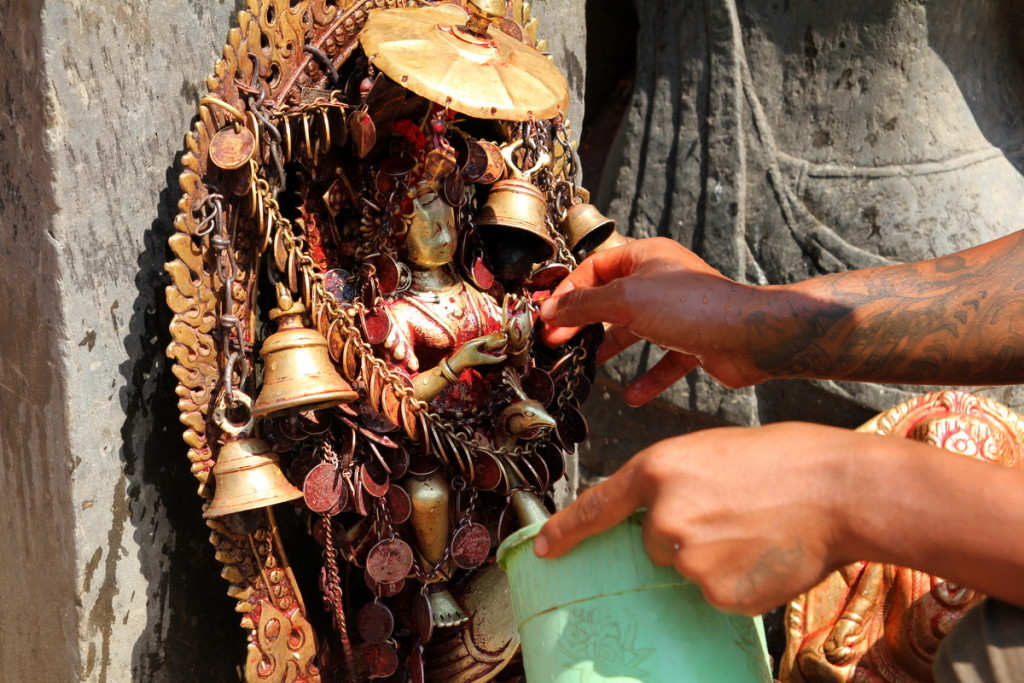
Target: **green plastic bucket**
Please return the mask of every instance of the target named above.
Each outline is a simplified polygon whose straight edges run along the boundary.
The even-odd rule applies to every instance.
[[[526,679],[531,683],[587,683],[592,681],[698,683],[772,683],[761,619],[722,613],[705,602],[698,586],[668,567],[654,566],[644,552],[641,535],[642,516],[636,514],[624,523],[584,541],[570,553],[553,561],[535,557],[531,542],[543,524],[533,524],[512,534],[498,549],[497,560],[508,574],[517,626],[521,636]]]

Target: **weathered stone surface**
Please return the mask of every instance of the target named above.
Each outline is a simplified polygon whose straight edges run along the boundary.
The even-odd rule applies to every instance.
[[[2,402],[2,545],[18,559],[9,563],[0,610],[0,656],[5,680],[231,680],[244,647],[240,638],[225,639],[222,648],[208,649],[210,631],[238,633],[237,620],[218,580],[184,455],[163,351],[167,318],[162,305],[164,246],[177,200],[175,160],[203,81],[217,55],[237,5],[183,0],[123,2],[52,1],[44,4],[12,0],[1,3],[5,19],[0,29],[4,91],[0,129],[0,207],[4,328],[0,335]]]
[[[893,0],[847,3],[810,0],[681,2],[658,0],[640,5],[636,88],[617,148],[623,160],[601,201],[632,237],[667,235],[694,249],[730,277],[753,283],[786,283],[828,272],[932,257],[976,245],[1020,228],[1020,199],[1024,186],[1024,131],[1019,114],[1024,104],[1024,68],[1015,3],[990,0],[920,2]],[[926,388],[826,382],[777,382],[730,392],[698,371],[661,398],[697,420],[696,413],[728,423],[751,424],[787,419],[810,419],[850,427]],[[624,384],[660,358],[658,349],[640,345],[605,367],[610,379]],[[1018,408],[1022,393],[1012,387],[976,391]],[[617,423],[597,421],[596,439],[614,440]],[[662,407],[636,417],[641,425],[665,420]]]
[[[213,556],[181,435],[170,373],[164,355],[169,317],[163,302],[165,249],[179,194],[177,157],[200,95],[243,0],[47,0],[0,0],[0,252],[5,260],[0,272],[0,398],[0,544],[14,559],[6,564],[0,610],[0,679],[15,681],[225,681],[238,679],[246,638]],[[582,0],[544,0],[534,5],[557,62],[566,65],[575,92],[582,91]]]

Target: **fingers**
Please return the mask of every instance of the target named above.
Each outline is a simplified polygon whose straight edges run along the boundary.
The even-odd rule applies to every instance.
[[[494,350],[503,347],[507,342],[507,335],[503,332],[496,332],[481,338],[482,348],[489,350]]]
[[[604,322],[622,325],[630,321],[630,306],[626,303],[620,281],[607,285],[589,288],[574,287],[560,295],[554,295],[542,304],[540,314],[546,325],[544,339],[550,346],[556,346],[566,342],[577,333],[583,325],[598,322]]]
[[[541,530],[534,542],[534,551],[538,556],[552,558],[561,556],[573,548],[586,538],[618,524],[643,505],[643,500],[635,483],[634,468],[628,463],[602,483],[582,493],[579,498],[566,508],[554,515]]]
[[[598,350],[596,360],[597,364],[601,364],[612,358],[622,351],[631,346],[641,339],[626,328],[614,325],[606,326],[605,338]]]
[[[543,338],[548,345],[557,346],[566,342],[578,332],[582,325],[594,322],[622,323],[621,298],[618,291],[602,289],[606,284],[632,274],[636,262],[631,249],[624,247],[596,253],[586,259],[556,287],[550,298],[543,303],[540,310],[541,317],[547,324]]]
[[[625,402],[630,406],[637,407],[645,404],[656,397],[699,365],[699,361],[696,357],[675,351],[669,351],[651,368],[643,375],[631,383],[627,388],[624,395]]]
[[[681,546],[655,526],[652,515],[649,511],[642,528],[642,536],[645,551],[654,564],[660,566],[673,566],[676,556]]]

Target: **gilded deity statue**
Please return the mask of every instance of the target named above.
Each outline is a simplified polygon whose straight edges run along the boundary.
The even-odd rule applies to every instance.
[[[588,328],[556,350],[536,343],[536,305],[614,226],[588,203],[566,119],[569,87],[545,55],[527,4],[516,1],[250,0],[211,77],[183,158],[181,211],[170,244],[168,303],[175,313],[170,346],[192,471],[198,479],[211,539],[248,638],[246,680],[350,681],[371,679],[461,681],[515,680],[518,642],[505,576],[493,561],[497,544],[519,526],[547,518],[567,456],[587,434],[579,404],[589,395],[600,331]]]

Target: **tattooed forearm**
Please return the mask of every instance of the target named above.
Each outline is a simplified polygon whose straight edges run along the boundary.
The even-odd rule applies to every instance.
[[[786,288],[772,308],[747,315],[747,341],[759,369],[772,377],[801,377],[925,384],[1004,384],[1024,381],[1024,233],[1018,233],[973,249],[930,261],[830,275]]]

